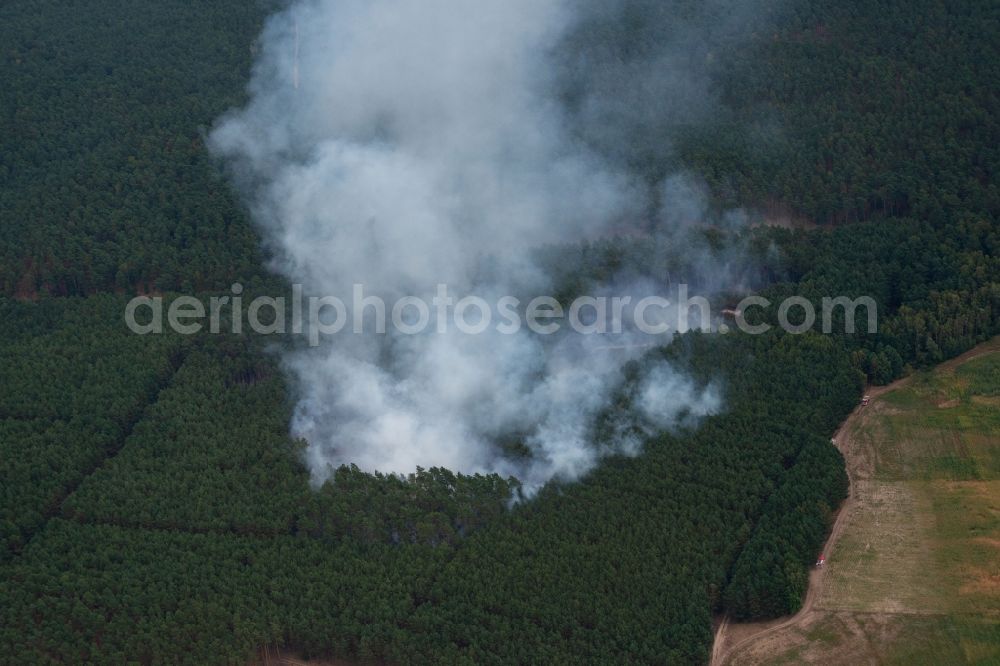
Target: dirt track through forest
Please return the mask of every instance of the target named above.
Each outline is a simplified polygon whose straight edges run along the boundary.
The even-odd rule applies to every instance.
[[[744,623],[731,623],[728,617],[723,616],[718,625],[710,661],[710,666],[721,666],[753,644],[792,626],[804,624],[815,611],[814,606],[821,593],[826,569],[815,568],[811,571],[808,589],[802,607],[795,615],[766,622]],[[833,437],[844,458],[850,483],[848,496],[839,510],[830,534],[821,551],[829,556],[843,532],[855,507],[856,501],[857,479],[870,478],[874,472],[874,461],[872,455],[851,438],[852,433],[867,420],[873,409],[859,405],[847,418]],[[937,370],[950,370],[974,358],[995,352],[998,348],[997,338],[937,366]],[[886,386],[869,388],[867,394],[873,399],[907,385],[911,379],[912,375]]]

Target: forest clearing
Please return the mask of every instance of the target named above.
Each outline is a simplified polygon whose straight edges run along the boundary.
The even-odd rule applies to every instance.
[[[809,591],[801,611],[792,617],[767,623],[721,624],[712,664],[816,663],[829,664],[888,663],[988,663],[1000,657],[1000,486],[1000,423],[994,406],[1000,391],[1000,339],[996,338],[932,370],[872,390],[872,403],[853,412],[835,438],[847,464],[852,486],[825,547],[828,564],[812,572]]]

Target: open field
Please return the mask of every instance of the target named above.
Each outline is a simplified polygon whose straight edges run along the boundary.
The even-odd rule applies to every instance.
[[[1000,339],[995,339],[961,358],[873,393],[871,405],[854,413],[836,437],[847,461],[853,487],[827,547],[827,568],[814,573],[804,610],[791,619],[763,625],[727,625],[718,663],[737,665],[799,663],[844,664],[1000,664],[1000,370]]]

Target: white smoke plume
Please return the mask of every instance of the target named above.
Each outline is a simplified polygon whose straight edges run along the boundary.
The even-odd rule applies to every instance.
[[[268,21],[250,87],[249,105],[222,118],[211,135],[210,147],[230,164],[270,248],[276,269],[312,293],[350,298],[352,284],[390,300],[408,294],[430,299],[443,282],[457,295],[546,294],[551,278],[527,259],[533,247],[597,237],[661,204],[621,166],[611,166],[569,130],[556,90],[559,67],[551,66],[551,52],[577,24],[573,3],[563,0],[509,0],[483,3],[460,0],[300,0]],[[624,336],[611,343],[598,336],[560,335],[545,339],[526,330],[508,336],[491,329],[479,335],[429,333],[415,336],[341,333],[318,348],[291,352],[285,360],[296,381],[299,399],[292,430],[309,442],[307,457],[316,481],[325,480],[333,466],[353,463],[366,470],[407,473],[419,466],[516,475],[530,490],[552,478],[575,479],[594,467],[602,456],[618,451],[636,452],[632,442],[595,445],[590,435],[593,418],[606,406],[621,379],[621,363],[645,351]],[[656,369],[639,404],[647,422],[661,428],[720,409],[720,397],[664,365]],[[531,455],[507,455],[502,443],[515,438]],[[664,186],[689,200],[680,180]],[[678,203],[697,216],[702,200]]]

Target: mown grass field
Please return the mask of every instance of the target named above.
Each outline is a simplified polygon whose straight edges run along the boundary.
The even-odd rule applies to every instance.
[[[902,386],[879,397],[855,419],[845,439],[850,445],[855,499],[845,530],[829,555],[823,584],[813,610],[800,622],[753,645],[732,660],[733,664],[1000,664],[1000,338],[984,345],[971,360],[914,376]]]

